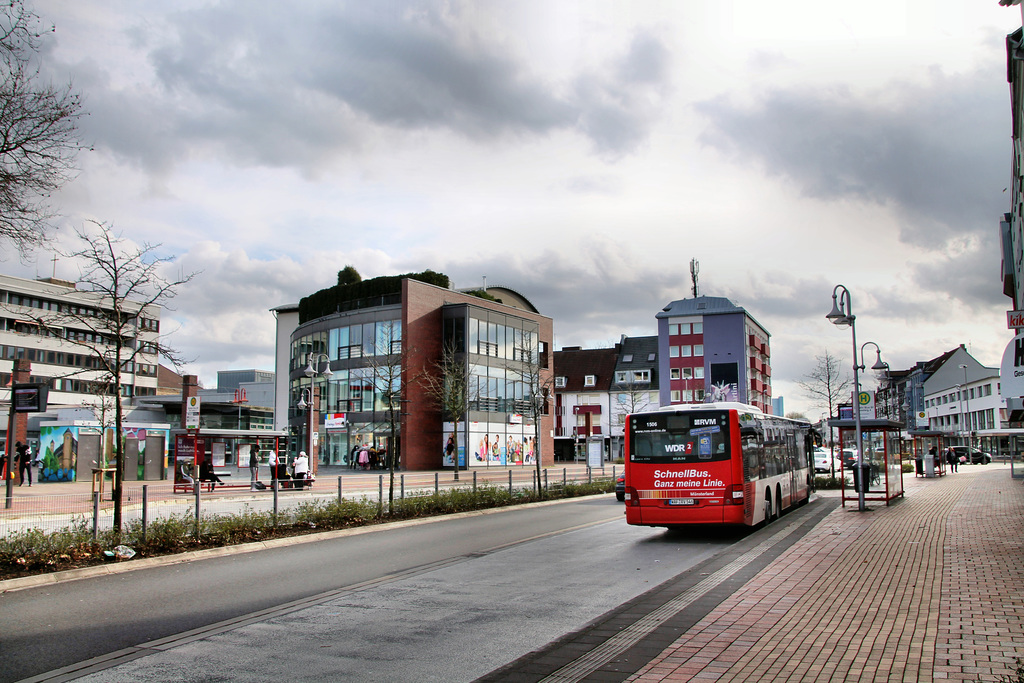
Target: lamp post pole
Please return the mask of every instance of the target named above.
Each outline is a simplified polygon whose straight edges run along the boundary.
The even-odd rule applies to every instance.
[[[855,440],[857,451],[857,476],[862,477],[863,454],[862,439],[862,428],[859,401],[860,392],[858,350],[856,339],[855,322],[856,318],[852,311],[852,306],[850,292],[846,287],[840,284],[835,286],[833,292],[833,310],[825,317],[839,327],[850,325],[852,337],[854,385],[853,408],[855,427]],[[865,482],[861,481],[859,489],[858,511],[865,511]]]
[[[858,502],[858,511],[866,511],[865,494],[868,483],[863,471],[864,459],[864,452],[862,440],[862,424],[860,406],[860,386],[859,371],[865,368],[863,361],[863,347],[861,347],[859,359],[855,327],[856,317],[853,313],[850,291],[840,283],[833,288],[833,308],[826,318],[838,327],[850,326],[853,346],[853,356],[854,388],[853,407],[857,453],[856,476],[855,481],[859,481]],[[873,342],[865,342],[864,347],[870,344],[875,346],[878,356],[876,363],[872,366],[873,370],[885,369],[887,365],[881,361],[879,346]]]
[[[328,381],[333,374],[330,368],[330,357],[324,353],[310,353],[308,355],[308,361],[304,373],[311,381],[309,411],[309,429],[308,442],[311,473],[315,477],[318,472],[319,455],[318,440],[318,430],[321,392],[320,387],[316,382],[315,378],[320,375]],[[321,358],[326,365],[324,369],[320,370]]]
[[[966,436],[968,457],[970,460],[972,446],[973,446],[971,434],[972,433],[970,412],[967,382],[968,384],[967,367],[966,363],[958,365],[964,371],[964,382],[962,390],[962,404],[964,407],[964,419],[963,424]]]

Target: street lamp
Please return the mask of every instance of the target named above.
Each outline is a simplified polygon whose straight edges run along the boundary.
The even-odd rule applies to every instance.
[[[856,475],[859,479],[859,487],[858,511],[865,511],[865,493],[867,486],[867,482],[863,472],[863,459],[862,426],[859,403],[860,391],[859,371],[864,369],[863,358],[864,347],[860,347],[860,360],[858,360],[858,348],[856,338],[855,323],[856,317],[853,313],[850,291],[844,286],[840,284],[834,287],[833,294],[833,306],[831,312],[826,315],[827,319],[839,328],[849,326],[851,330],[853,347],[854,394],[853,409],[855,425],[855,434],[857,453]],[[877,352],[877,359],[871,369],[875,370],[883,369],[887,366],[881,361],[879,346],[873,342],[868,342],[863,345],[873,344]]]
[[[318,412],[320,408],[320,387],[316,385],[315,379],[318,375],[328,379],[334,374],[330,368],[330,357],[325,353],[309,353],[307,359],[307,366],[302,373],[314,381],[311,389],[302,391],[303,393],[309,392],[309,403],[304,402],[304,396],[300,394],[300,400],[297,406],[300,410],[305,410],[309,406],[309,416],[308,451],[312,475],[315,477],[318,471],[319,456],[316,441],[316,431],[318,427]],[[325,365],[321,371],[321,359]]]
[[[961,392],[962,403],[965,407],[963,424],[966,431],[968,454],[970,458],[971,447],[973,447],[971,435],[971,422],[967,384],[968,380],[967,369],[968,367],[965,363],[958,366],[964,371],[964,383]]]

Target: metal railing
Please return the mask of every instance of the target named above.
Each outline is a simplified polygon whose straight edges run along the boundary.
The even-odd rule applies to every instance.
[[[175,494],[170,483],[122,487],[122,524],[141,523],[144,535],[148,521],[175,516],[227,515],[245,510],[278,513],[307,501],[355,500],[386,501],[390,494],[390,478],[388,474],[337,475],[336,481],[327,478],[319,479],[313,489],[280,489],[274,485],[262,491],[235,489],[207,491],[200,485],[187,494]],[[91,493],[15,496],[11,507],[0,510],[0,537],[31,528],[54,533],[68,528],[87,526],[95,537],[100,531],[113,529],[114,505],[109,491]],[[394,500],[435,495],[443,491],[460,488],[474,491],[485,485],[515,490],[536,489],[537,471],[531,468],[500,470],[490,469],[463,471],[457,481],[451,472],[395,473]],[[548,491],[572,483],[614,482],[621,469],[613,465],[607,468],[568,469],[546,468],[541,471],[541,487]]]

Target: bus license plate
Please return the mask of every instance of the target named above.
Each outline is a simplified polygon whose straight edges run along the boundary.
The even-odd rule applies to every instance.
[[[673,506],[689,506],[696,505],[697,503],[696,499],[690,498],[676,498],[668,500],[668,505]]]

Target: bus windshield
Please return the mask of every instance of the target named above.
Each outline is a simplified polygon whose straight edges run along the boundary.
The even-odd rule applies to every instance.
[[[699,413],[653,413],[630,416],[630,461],[634,463],[665,464],[677,463],[681,464],[728,460],[730,456],[728,437],[728,412],[703,411]]]

